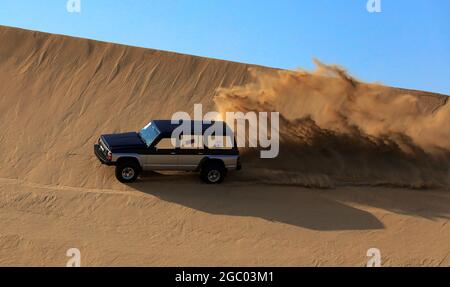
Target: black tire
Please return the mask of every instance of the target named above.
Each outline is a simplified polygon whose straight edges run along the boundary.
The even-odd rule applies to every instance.
[[[138,164],[136,162],[132,161],[122,161],[124,162],[119,162],[116,167],[115,173],[116,177],[120,182],[125,183],[130,183],[135,182],[140,172],[140,168]]]
[[[218,184],[222,183],[226,175],[226,170],[223,164],[222,164],[218,162],[206,162],[202,167],[201,169],[200,176],[203,181],[208,184]]]

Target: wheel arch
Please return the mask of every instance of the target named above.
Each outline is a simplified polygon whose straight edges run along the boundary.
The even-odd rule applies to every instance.
[[[206,164],[210,164],[215,163],[220,164],[226,171],[226,166],[224,161],[222,159],[218,158],[213,158],[205,156],[200,162],[197,168],[198,171],[200,171]]]
[[[139,157],[131,155],[121,155],[123,156],[118,156],[116,161],[116,165],[119,165],[124,163],[125,162],[132,162],[138,165],[141,170],[142,168],[142,166]]]

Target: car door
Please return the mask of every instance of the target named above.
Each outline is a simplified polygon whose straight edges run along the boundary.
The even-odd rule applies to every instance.
[[[162,138],[155,146],[151,148],[152,150],[145,156],[144,165],[144,170],[175,170],[179,169],[179,157],[178,150],[172,143],[172,138]]]
[[[186,170],[194,170],[198,167],[200,162],[205,156],[205,150],[203,144],[202,136],[194,135],[182,135],[181,140],[179,154],[179,165],[181,169]]]

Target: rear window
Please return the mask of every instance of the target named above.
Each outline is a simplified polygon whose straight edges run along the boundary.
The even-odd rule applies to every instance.
[[[233,149],[234,146],[232,137],[228,136],[210,136],[206,137],[199,135],[182,135],[180,142],[180,149],[206,149],[204,148],[212,149]]]
[[[234,145],[233,142],[232,138],[229,136],[208,136],[205,140],[205,146],[206,146],[210,149],[232,149]]]
[[[203,137],[199,135],[183,135],[181,136],[180,147],[182,149],[204,149],[203,142]]]
[[[176,145],[176,140],[171,138],[163,138],[155,145],[156,149],[161,150],[171,150],[175,149]]]

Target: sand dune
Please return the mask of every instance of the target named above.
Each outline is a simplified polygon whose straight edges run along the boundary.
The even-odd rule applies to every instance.
[[[7,28],[1,28],[0,35],[2,44],[0,48],[0,77],[2,81],[0,111],[2,118],[0,125],[2,133],[0,157],[5,160],[0,169],[0,177],[17,178],[41,183],[96,187],[109,185],[113,181],[109,173],[98,174],[97,162],[92,156],[92,145],[101,133],[138,130],[153,118],[170,118],[173,112],[183,110],[191,111],[195,103],[203,103],[206,108],[212,108],[215,88],[244,84],[251,79],[246,65],[139,48],[135,48],[92,41]],[[85,172],[95,168],[97,172]]]
[[[2,137],[0,155],[5,161],[0,167],[0,177],[15,178],[46,184],[57,184],[87,187],[112,187],[114,183],[110,173],[86,172],[96,166],[96,159],[92,157],[92,145],[101,133],[137,130],[153,118],[168,118],[176,111],[192,112],[194,103],[202,103],[205,110],[222,110],[231,105],[232,110],[260,110],[259,101],[270,102],[271,108],[283,114],[281,156],[273,161],[255,159],[248,166],[280,171],[290,175],[289,183],[310,184],[305,178],[321,178],[332,184],[337,181],[355,181],[359,183],[376,184],[380,183],[419,186],[448,185],[449,175],[448,167],[449,157],[446,148],[450,146],[448,130],[444,128],[450,114],[445,96],[396,89],[380,86],[360,84],[355,88],[345,77],[325,77],[311,73],[275,72],[271,69],[256,67],[252,75],[248,65],[104,43],[6,28],[1,29],[2,40],[0,77],[4,80],[0,88],[2,99],[0,104]],[[229,96],[243,93],[248,96],[245,105],[236,107],[244,101],[228,100]],[[443,150],[438,158],[444,158],[443,162],[429,156],[425,148]],[[430,141],[421,146],[415,141]]]
[[[88,265],[364,265],[366,249],[378,246],[386,256],[386,265],[449,265],[450,207],[449,187],[450,137],[448,132],[449,106],[446,96],[358,82],[339,68],[320,65],[317,72],[285,71],[250,65],[30,31],[0,26],[0,265],[65,265],[67,248],[79,247]],[[177,111],[191,112],[195,103],[202,103],[205,109],[225,111],[231,109],[244,111],[266,109],[281,111],[281,157],[271,160],[260,160],[251,149],[243,157],[244,171],[230,176],[224,186],[213,187],[202,185],[195,175],[151,175],[132,185],[122,185],[115,180],[112,169],[100,165],[92,153],[92,145],[101,133],[137,130],[153,118],[167,118]]]

